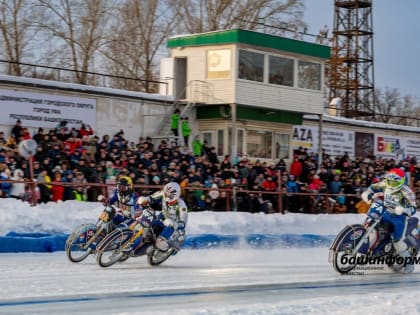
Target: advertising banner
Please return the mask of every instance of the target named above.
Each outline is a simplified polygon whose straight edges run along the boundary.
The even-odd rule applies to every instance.
[[[354,156],[354,132],[347,130],[328,128],[323,128],[322,147],[325,151],[325,153],[334,156],[340,156],[347,153],[350,156]],[[318,153],[319,139],[318,127],[312,126],[299,125],[293,127],[293,132],[291,144],[293,150],[300,147],[308,149],[308,152]]]
[[[73,97],[50,94],[35,93],[0,89],[0,125],[14,125],[17,119],[21,120],[24,127],[42,127],[51,129],[56,127],[60,121],[65,120],[68,122],[68,127],[74,127],[79,128],[82,123],[89,125],[95,129],[96,127],[96,99]]]
[[[374,133],[355,132],[355,157],[363,157],[361,158],[372,157],[374,154]]]
[[[375,134],[375,156],[390,159],[395,159],[397,160],[404,159],[406,155],[405,150],[405,138],[391,136],[385,135]]]

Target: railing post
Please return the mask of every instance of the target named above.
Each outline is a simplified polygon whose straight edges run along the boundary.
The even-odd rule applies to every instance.
[[[32,154],[29,154],[28,160],[29,162],[29,166],[31,185],[30,183],[31,189],[31,204],[32,206],[36,206],[37,202],[36,189],[36,184],[34,180],[33,162],[33,158]]]
[[[278,181],[278,211],[284,214],[283,207],[283,202],[282,193],[283,195],[282,184],[281,171],[279,170],[277,171]]]

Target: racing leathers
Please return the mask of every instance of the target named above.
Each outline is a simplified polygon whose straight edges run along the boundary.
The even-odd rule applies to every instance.
[[[405,241],[405,236],[408,218],[416,213],[416,202],[414,193],[406,183],[397,188],[388,187],[385,179],[377,183],[372,184],[362,195],[362,199],[366,202],[371,203],[367,216],[367,224],[371,220],[375,220],[381,217],[382,221],[391,225],[393,230],[392,235],[395,250],[396,250],[398,256],[407,257],[411,256],[407,249],[407,245]],[[411,272],[414,268],[413,264],[395,269],[396,271],[403,272]]]
[[[112,194],[108,201],[107,201],[109,205],[115,206],[117,211],[112,221],[117,225],[123,222],[135,219],[138,214],[138,209],[137,202],[138,196],[134,191],[128,194],[123,196],[119,193],[118,189],[115,189]]]
[[[155,245],[159,250],[167,250],[169,246],[179,249],[182,244],[183,244],[185,235],[185,230],[188,218],[188,213],[186,203],[180,197],[171,202],[165,201],[163,190],[156,192],[149,196],[150,202],[152,203],[161,202],[161,210],[157,217],[157,219],[152,226],[157,235],[157,239]]]

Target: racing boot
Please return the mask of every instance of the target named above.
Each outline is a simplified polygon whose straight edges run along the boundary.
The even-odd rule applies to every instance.
[[[400,257],[404,258],[403,262],[399,264],[395,263],[391,268],[394,271],[400,273],[409,273],[413,272],[414,268],[414,265],[411,259],[412,256],[408,250],[406,243],[402,240],[398,240],[400,241],[394,242],[394,247],[397,253],[397,260],[399,256]]]

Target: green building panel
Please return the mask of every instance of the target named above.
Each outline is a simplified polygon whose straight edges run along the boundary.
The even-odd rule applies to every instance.
[[[267,122],[271,122],[291,124],[298,125],[302,124],[303,118],[303,114],[299,113],[290,112],[270,109],[245,106],[237,105],[237,120],[250,120]],[[230,105],[210,105],[208,106],[201,106],[197,107],[197,119],[231,119],[230,110]]]
[[[262,47],[284,51],[326,59],[330,59],[330,47],[313,43],[306,42],[252,31],[237,29],[233,30],[229,30],[197,34],[170,38],[167,42],[168,48],[195,46],[206,46],[226,44],[239,44],[239,43]]]

